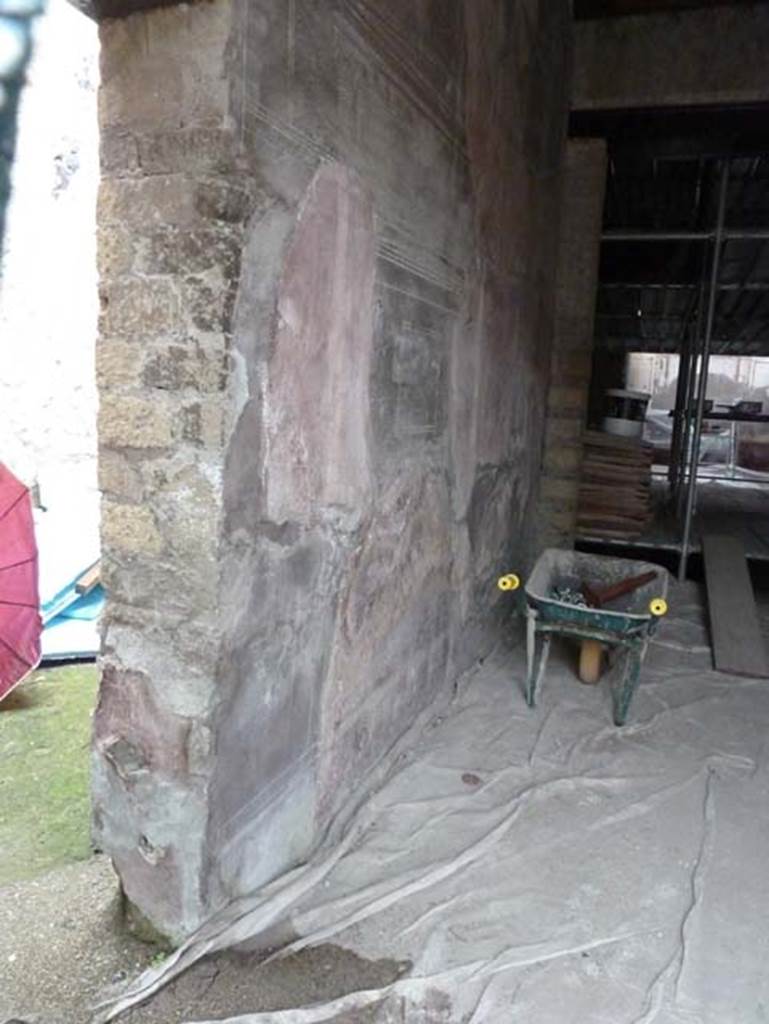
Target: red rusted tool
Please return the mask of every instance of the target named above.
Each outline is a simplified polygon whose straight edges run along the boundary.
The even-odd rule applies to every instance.
[[[613,601],[632,592],[657,578],[659,574],[653,570],[636,576],[626,578],[610,586],[601,589],[597,589],[583,582],[582,587],[583,596],[590,607],[600,608]]]

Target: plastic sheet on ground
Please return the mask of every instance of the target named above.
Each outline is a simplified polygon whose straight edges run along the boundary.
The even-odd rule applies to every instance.
[[[147,972],[112,1013],[143,999],[205,953],[268,936],[281,921],[298,937],[274,956],[330,941],[366,958],[396,958],[412,965],[404,975],[386,988],[351,993],[331,1003],[238,1016],[238,1024],[300,1024],[356,1018],[366,1008],[374,1020],[560,1024],[755,1024],[769,1019],[769,872],[765,869],[769,854],[769,685],[713,672],[701,604],[692,584],[671,594],[672,613],[652,645],[626,728],[612,726],[608,688],[581,686],[574,677],[570,648],[555,651],[536,710],[527,710],[522,698],[523,652],[499,653],[465,679],[449,712],[420,733],[400,769],[360,812],[344,842],[256,895],[226,909],[158,970]]]
[[[42,492],[46,507],[36,511],[35,524],[40,557],[40,587],[41,609],[44,626],[42,638],[42,658],[46,662],[96,656],[100,645],[98,618],[104,604],[104,592],[100,586],[86,596],[76,590],[77,580],[99,559],[100,549],[98,492],[88,487],[82,475],[62,472],[59,476],[48,474]]]

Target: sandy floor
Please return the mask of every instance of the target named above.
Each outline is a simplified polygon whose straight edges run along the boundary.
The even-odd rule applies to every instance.
[[[362,811],[346,842],[212,922],[205,933],[134,986],[135,993],[147,996],[154,982],[167,981],[164,991],[128,1015],[131,1024],[241,1017],[242,1024],[309,1024],[313,1022],[447,1024],[755,1024],[769,1020],[769,873],[765,870],[769,852],[769,683],[734,679],[712,672],[702,613],[693,585],[671,596],[672,614],[651,650],[627,728],[612,726],[607,686],[583,687],[573,679],[571,651],[558,652],[545,680],[538,709],[529,712],[520,695],[522,652],[500,654],[465,680],[453,708],[415,738],[406,761]],[[251,937],[252,948],[274,946],[284,936],[279,956],[242,958],[229,953],[197,959]],[[193,966],[174,980],[173,973],[184,963]]]
[[[132,978],[151,961],[153,951],[126,934],[122,928],[117,883],[110,864],[105,858],[92,858],[87,861],[60,868],[33,879],[0,887],[0,1021],[19,1018],[34,1024],[78,1024],[88,1019],[90,1006],[104,987]]]

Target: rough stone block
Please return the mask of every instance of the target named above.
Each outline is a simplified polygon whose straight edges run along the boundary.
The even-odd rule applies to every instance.
[[[197,723],[200,733],[196,741],[199,763],[203,761],[206,730],[203,722],[210,710],[215,683],[216,637],[211,629],[205,629],[197,622],[191,629],[184,624],[164,620],[158,613],[132,608],[111,601],[105,620],[103,651],[105,659],[120,662],[142,672],[149,678],[163,683],[156,689],[155,698],[162,709]],[[173,642],[169,642],[169,633],[173,633]]]
[[[221,125],[229,109],[228,81],[221,69],[226,68],[225,53],[231,30],[231,5],[225,2],[201,4],[194,18],[187,17],[186,4],[158,10],[139,17],[102,22],[101,28],[103,73],[100,100],[100,122],[103,127],[138,128],[148,124],[169,128]]]
[[[106,128],[101,132],[100,141],[100,162],[102,174],[106,176],[117,176],[134,173],[140,168],[139,151],[136,137],[128,132]]]
[[[573,478],[578,476],[582,459],[582,447],[553,446],[546,451],[543,469],[548,476]]]
[[[122,453],[103,447],[99,452],[98,469],[98,484],[101,491],[107,496],[118,499],[122,498],[134,503],[140,501],[143,491],[142,479],[140,473]]]
[[[221,497],[217,484],[212,482],[205,471],[193,463],[174,476],[167,489],[156,496],[154,503],[157,524],[170,548],[188,560],[209,559],[216,552],[221,510]]]
[[[216,171],[222,173],[232,172],[235,159],[235,141],[230,128],[187,128],[142,135],[138,140],[140,164],[144,172],[151,175],[180,172],[186,174]]]
[[[573,479],[559,479],[551,477],[545,477],[542,482],[541,491],[541,495],[544,500],[559,503],[566,503],[570,505],[576,504],[578,489],[578,481]]]
[[[102,230],[107,226],[115,224],[141,232],[146,232],[159,225],[193,226],[200,220],[196,206],[194,181],[184,173],[143,178],[104,178],[100,185],[97,208],[98,222]]]
[[[159,554],[163,548],[163,539],[155,523],[153,515],[147,507],[118,503],[110,499],[104,499],[102,503],[102,542],[105,549],[130,554],[143,554],[151,556]]]
[[[182,410],[181,433],[182,439],[205,448],[218,448],[222,446],[224,441],[225,409],[223,403],[218,400],[211,399],[185,405]]]
[[[122,448],[164,448],[169,446],[174,438],[174,411],[170,405],[159,398],[154,399],[108,393],[104,393],[101,398],[98,425],[100,441],[103,446]]]
[[[252,198],[249,190],[226,180],[216,179],[210,179],[199,182],[195,195],[195,207],[202,218],[208,221],[219,221],[227,224],[242,225],[248,218],[252,204]]]
[[[547,420],[546,433],[546,445],[565,443],[575,444],[579,442],[584,431],[584,425],[581,417],[570,416],[557,417],[550,415]]]
[[[548,396],[548,410],[552,410],[557,415],[563,416],[571,414],[582,415],[587,403],[587,387],[563,385],[556,382],[550,389]]]
[[[214,551],[182,552],[171,551],[170,546],[161,553],[152,557],[135,552],[129,559],[129,552],[115,551],[117,558],[103,561],[102,573],[111,608],[113,603],[138,609],[153,609],[165,632],[166,638],[175,637],[181,626],[207,628],[210,632],[212,608],[216,608],[218,575]]]
[[[109,284],[102,284],[100,291],[102,306],[101,328],[103,334],[131,336],[141,339],[170,333],[180,325],[180,310],[179,297],[173,281],[169,279],[151,279],[128,277]]]
[[[572,526],[575,518],[577,506],[576,502],[561,505],[553,510],[552,521],[553,525],[558,528],[566,528]]]
[[[102,393],[113,390],[122,391],[140,385],[142,378],[142,368],[144,353],[140,344],[119,340],[104,340],[99,341],[96,347],[96,375],[98,385]]]
[[[160,347],[146,358],[142,372],[142,382],[147,388],[175,391],[189,389],[203,393],[220,392],[226,388],[228,360],[223,351],[213,352],[206,351],[198,342],[189,341],[186,345],[177,344]]]
[[[238,274],[241,250],[239,233],[216,226],[189,230],[163,226],[154,230],[142,247],[142,252],[139,264],[141,271],[148,274],[198,274],[217,267],[225,279],[235,279]]]
[[[136,253],[136,235],[114,224],[100,230],[98,236],[98,269],[100,280],[108,279],[127,274],[132,268]]]
[[[192,276],[185,279],[181,291],[184,317],[188,329],[192,332],[214,333],[229,330],[231,311],[234,298],[235,283],[224,278],[218,267],[204,275]]]

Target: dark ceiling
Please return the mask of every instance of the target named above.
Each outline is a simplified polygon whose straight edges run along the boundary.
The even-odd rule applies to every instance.
[[[721,6],[731,6],[751,2],[751,0],[694,0],[575,0],[574,7],[575,18],[581,20],[654,13]]]
[[[179,0],[69,0],[69,2],[83,13],[96,20],[111,18],[124,17],[133,13],[162,6],[170,6]]]
[[[727,197],[725,223],[726,229],[769,234],[769,110],[761,107],[736,110],[642,112],[595,114],[572,119],[572,132],[608,138],[609,168],[604,218],[604,233],[712,233],[716,223],[720,160],[730,158],[730,181]],[[712,239],[605,240],[602,245],[595,335],[602,346],[651,351],[678,351],[686,332],[695,330],[701,281],[709,275],[713,249]],[[731,238],[723,244],[713,337],[714,352],[769,355],[769,238]]]

